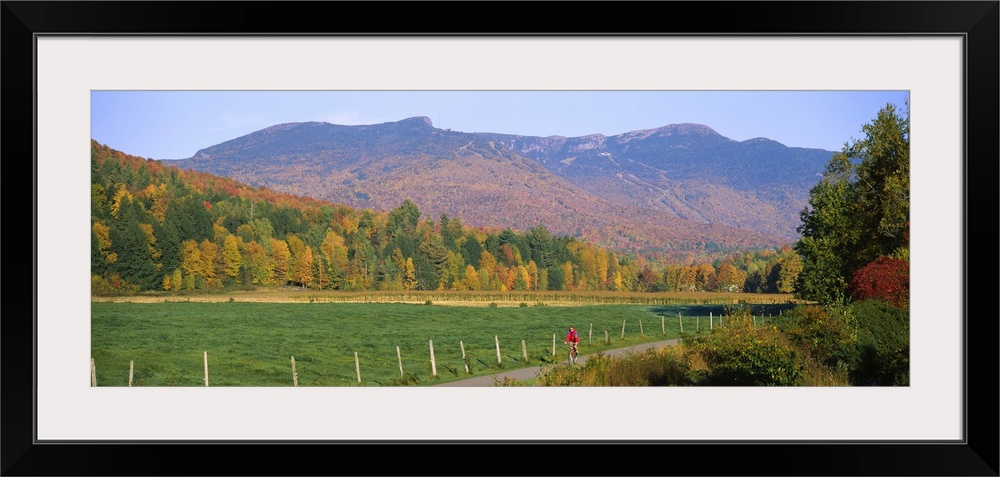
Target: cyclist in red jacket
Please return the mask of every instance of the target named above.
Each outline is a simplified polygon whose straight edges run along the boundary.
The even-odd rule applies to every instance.
[[[569,348],[569,358],[571,363],[575,364],[577,360],[578,352],[577,347],[580,340],[577,331],[575,327],[571,326],[564,340],[564,344],[568,344]]]

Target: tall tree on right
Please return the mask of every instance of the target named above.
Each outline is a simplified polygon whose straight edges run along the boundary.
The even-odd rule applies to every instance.
[[[800,239],[793,248],[802,258],[802,269],[795,286],[795,294],[800,298],[826,303],[843,302],[852,296],[851,281],[854,272],[885,255],[908,260],[909,196],[909,111],[900,112],[893,104],[887,104],[870,123],[861,127],[865,137],[853,141],[832,157],[819,183],[811,189],[808,207],[800,215],[802,222],[798,229]]]

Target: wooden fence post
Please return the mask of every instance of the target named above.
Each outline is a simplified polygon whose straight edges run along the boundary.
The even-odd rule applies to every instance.
[[[359,384],[362,382],[359,361],[358,354],[355,350],[354,355],[355,359],[356,369],[357,380]]]
[[[468,375],[469,371],[468,362],[467,360],[465,351],[464,346],[464,342],[460,340],[460,344],[462,355],[462,357],[465,367],[466,372]]]
[[[209,385],[208,365],[207,352],[206,350],[204,353],[204,376],[205,386],[208,387]]]
[[[295,360],[294,356],[291,356],[291,362],[293,381],[293,386],[297,387],[298,385],[298,380],[296,368]]]
[[[401,358],[401,352],[399,346],[397,346],[397,352],[398,364],[401,377],[402,377],[404,373]]]
[[[621,338],[624,339],[625,329],[626,320],[623,320],[622,330],[621,334]]]
[[[710,330],[713,330],[714,328],[713,317],[712,312],[710,312]]]
[[[96,368],[94,359],[92,357],[91,362],[91,386],[94,387],[97,385],[96,382]]]
[[[552,345],[552,356],[555,356],[556,346],[556,336],[557,335],[553,334]]]
[[[643,321],[639,320],[640,328],[640,335],[643,336],[644,336],[643,325],[642,327],[642,322]]]
[[[609,333],[607,329],[605,332],[605,344],[610,344]]]
[[[134,361],[130,359],[130,367],[128,384],[130,388],[133,384],[134,365]]]
[[[678,312],[678,316],[680,333],[683,334],[683,325],[682,316],[680,312]]]
[[[665,319],[662,315],[661,318],[661,332],[665,337]]]
[[[501,354],[499,344],[498,337],[499,336],[495,335],[496,350],[498,362],[499,365],[501,362]]]
[[[696,332],[699,333],[700,333],[700,316],[696,316]]]
[[[437,373],[436,372],[436,362],[434,354],[433,344],[433,340],[429,340],[430,358],[432,369],[432,375],[436,377]]]
[[[522,339],[522,355],[524,360],[527,361],[528,357],[526,349],[526,345],[525,340]]]
[[[592,321],[590,324],[590,328],[588,336],[588,345],[589,347],[592,343],[592,339],[593,327]]]

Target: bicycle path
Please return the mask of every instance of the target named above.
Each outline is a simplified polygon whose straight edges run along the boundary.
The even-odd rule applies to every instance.
[[[506,379],[519,381],[537,378],[542,367],[530,367],[486,375],[435,385],[443,387],[493,387]],[[624,354],[644,351],[648,349],[657,349],[675,345],[679,342],[678,339],[646,343],[628,347],[603,351],[604,356],[619,356]],[[576,365],[582,365],[586,363],[588,355],[579,355]]]

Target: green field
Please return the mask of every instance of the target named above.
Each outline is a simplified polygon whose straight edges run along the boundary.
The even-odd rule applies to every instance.
[[[92,308],[92,352],[97,386],[128,386],[131,361],[133,386],[204,386],[206,351],[210,386],[293,386],[292,356],[299,386],[367,386],[430,385],[517,368],[541,366],[565,361],[567,351],[561,340],[571,324],[581,331],[581,354],[680,336],[678,313],[681,313],[685,333],[708,332],[710,311],[717,321],[724,307],[709,305],[636,305],[477,307],[379,303],[92,303]],[[431,365],[431,341],[433,345],[435,376]],[[401,376],[397,346],[404,370]],[[523,358],[522,339],[528,358]],[[467,360],[461,358],[463,344]],[[498,363],[497,341],[501,350]]]

